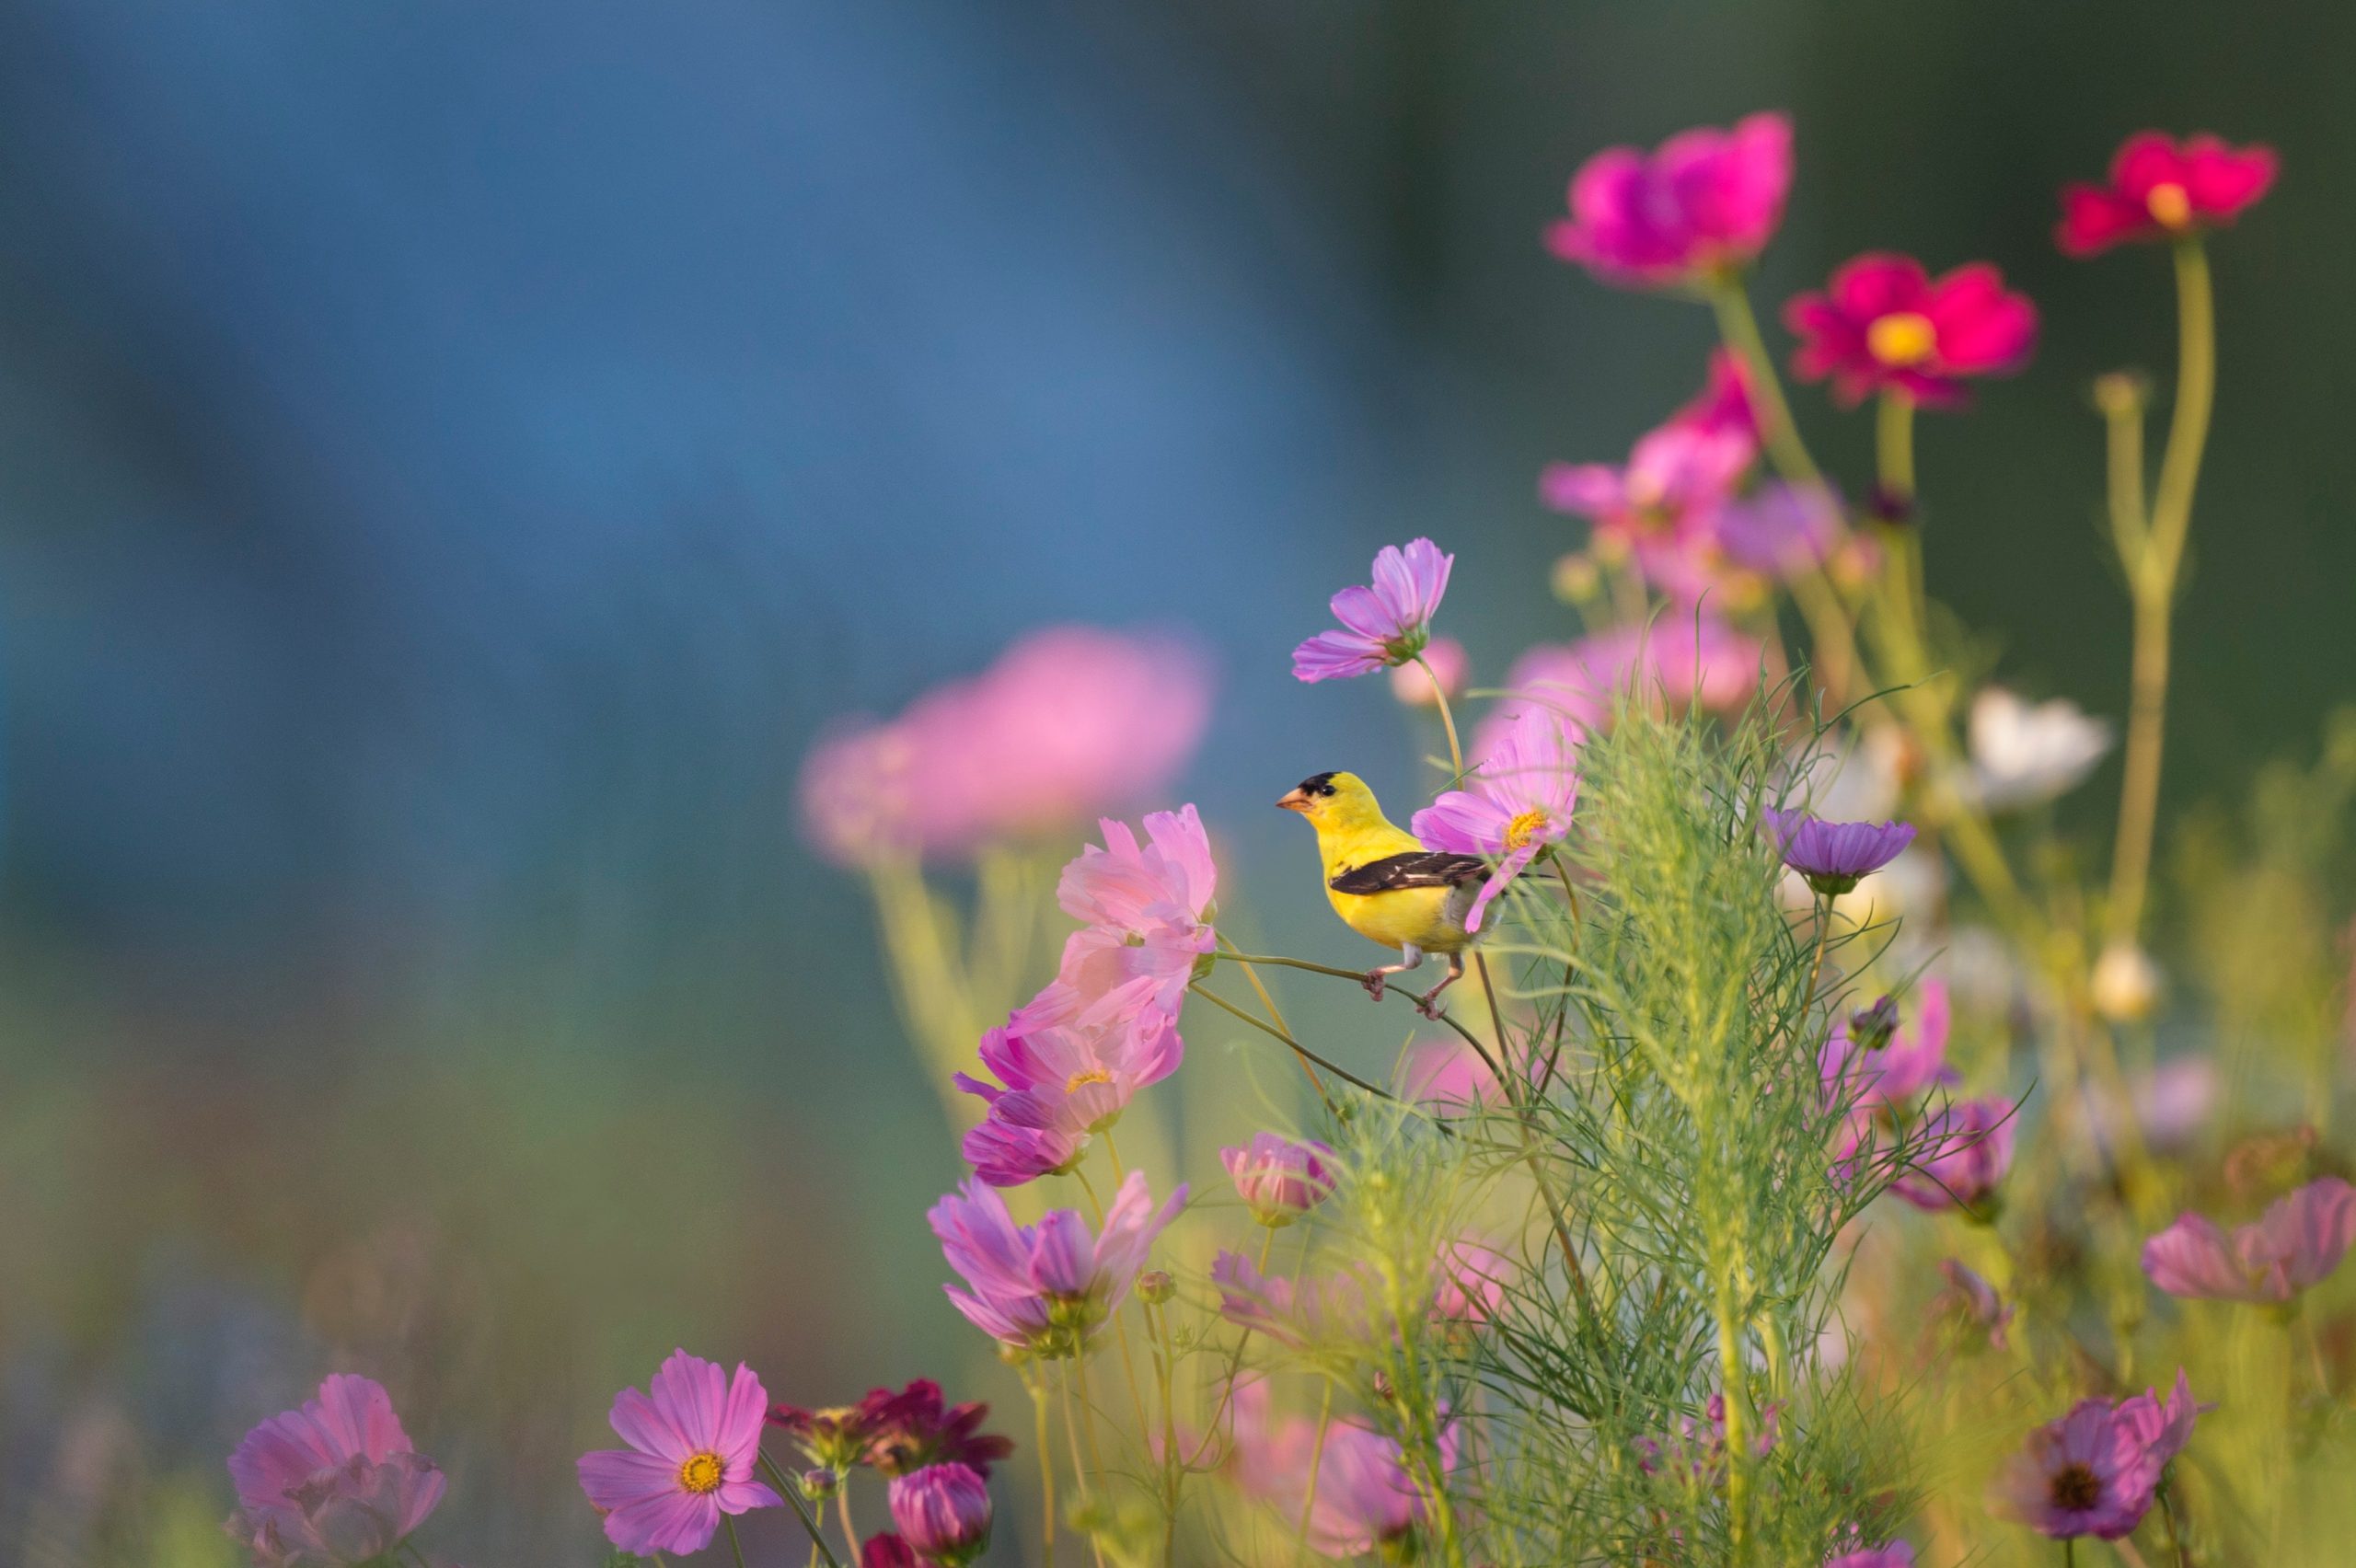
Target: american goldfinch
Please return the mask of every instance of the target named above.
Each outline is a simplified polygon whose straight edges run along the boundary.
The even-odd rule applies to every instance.
[[[1388,821],[1368,784],[1348,772],[1324,772],[1307,778],[1276,803],[1303,815],[1315,829],[1329,900],[1345,924],[1382,946],[1398,948],[1402,962],[1374,968],[1363,979],[1369,995],[1380,1000],[1388,976],[1420,967],[1426,951],[1448,955],[1449,974],[1415,1001],[1419,1011],[1433,1017],[1436,998],[1464,974],[1462,953],[1476,940],[1466,931],[1465,920],[1490,867],[1480,856],[1427,850],[1414,836]]]

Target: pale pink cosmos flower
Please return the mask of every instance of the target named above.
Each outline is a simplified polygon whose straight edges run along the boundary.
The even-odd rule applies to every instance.
[[[1279,1274],[1265,1274],[1252,1260],[1240,1251],[1223,1249],[1215,1258],[1210,1276],[1220,1296],[1219,1313],[1226,1321],[1256,1332],[1288,1348],[1299,1351],[1318,1343],[1362,1343],[1369,1332],[1370,1316],[1366,1281],[1348,1272],[1306,1276],[1297,1281]]]
[[[1261,1132],[1244,1147],[1223,1147],[1220,1157],[1242,1200],[1259,1223],[1272,1228],[1287,1226],[1313,1208],[1334,1191],[1336,1180],[1331,1147],[1315,1140],[1294,1140],[1271,1132]]]
[[[1596,553],[1610,559],[1633,559],[1646,580],[1687,604],[1708,588],[1718,546],[1718,517],[1757,455],[1755,442],[1739,429],[1673,422],[1640,437],[1623,467],[1601,464],[1552,465],[1541,474],[1540,495],[1548,507],[1590,519]]]
[[[1355,1417],[1336,1417],[1326,1424],[1321,1449],[1316,1424],[1302,1416],[1273,1417],[1265,1381],[1254,1378],[1239,1385],[1232,1398],[1234,1443],[1226,1473],[1240,1489],[1268,1503],[1287,1521],[1298,1521],[1307,1505],[1310,1548],[1327,1558],[1349,1560],[1373,1552],[1400,1551],[1427,1516],[1428,1502],[1406,1468],[1400,1446]],[[1453,1471],[1461,1447],[1458,1424],[1450,1420],[1441,1429],[1439,1446],[1442,1469]]]
[[[1472,790],[1446,791],[1412,818],[1411,830],[1425,846],[1437,850],[1496,857],[1496,863],[1465,917],[1466,930],[1478,933],[1490,903],[1542,851],[1564,839],[1571,826],[1579,784],[1574,742],[1561,717],[1533,706],[1481,755],[1471,778]]]
[[[2229,1236],[2207,1217],[2189,1212],[2145,1243],[2142,1255],[2142,1270],[2158,1288],[2176,1297],[2259,1303],[2283,1304],[2329,1275],[2339,1264],[2356,1236],[2356,1189],[2339,1178],[2327,1177],[2313,1182],[2272,1204],[2257,1222],[2238,1228]]]
[[[1475,731],[1468,755],[1488,756],[1529,709],[1542,709],[1565,720],[1574,734],[1606,725],[1618,698],[1721,711],[1736,709],[1757,695],[1767,649],[1761,639],[1741,633],[1710,612],[1679,612],[1647,626],[1618,626],[1567,645],[1542,643],[1527,651],[1509,671],[1504,688],[1509,693],[1489,710]]]
[[[1184,1043],[1167,1014],[1151,1010],[1094,1026],[1014,1023],[985,1032],[977,1051],[983,1063],[997,1078],[996,1083],[959,1071],[954,1083],[989,1106],[986,1121],[965,1135],[964,1152],[983,1181],[1004,1188],[1071,1168],[1086,1147],[1090,1136],[1112,1127],[1138,1091],[1172,1075],[1184,1060]]]
[[[1155,1239],[1184,1206],[1188,1188],[1182,1184],[1159,1210],[1154,1209],[1143,1171],[1130,1171],[1106,1211],[1102,1234],[1091,1234],[1086,1220],[1075,1210],[1052,1210],[1034,1225],[1017,1225],[996,1191],[971,1181],[939,1201],[927,1216],[949,1262],[969,1287],[944,1286],[952,1302],[967,1320],[1000,1342],[1049,1358],[1076,1355],[1129,1293]]]
[[[1345,587],[1333,596],[1329,606],[1345,629],[1317,634],[1299,644],[1293,652],[1294,673],[1304,683],[1362,675],[1408,663],[1429,643],[1429,624],[1444,594],[1454,558],[1421,536],[1402,547],[1384,547],[1372,562],[1372,585]]]
[[[1398,1070],[1401,1098],[1440,1112],[1468,1112],[1477,1106],[1504,1103],[1502,1087],[1485,1061],[1459,1037],[1414,1043],[1401,1056]]]
[[[1626,145],[1607,148],[1581,166],[1569,185],[1569,218],[1556,221],[1546,233],[1547,246],[1557,257],[1584,265],[1601,281],[1628,287],[1692,287],[1748,264],[1766,246],[1781,221],[1793,174],[1790,121],[1780,113],[1760,113],[1743,119],[1729,131],[1701,127],[1674,135],[1650,155]]]
[[[1393,666],[1391,673],[1393,696],[1403,704],[1412,707],[1436,707],[1443,697],[1452,699],[1461,692],[1470,673],[1469,658],[1461,643],[1451,638],[1435,637],[1425,647],[1422,663],[1409,663]]]
[[[1105,845],[1087,847],[1065,867],[1057,885],[1058,903],[1084,927],[1068,939],[1056,978],[1011,1020],[1016,1030],[1077,1022],[1092,1028],[1153,1012],[1174,1019],[1197,964],[1217,944],[1210,916],[1217,890],[1217,870],[1200,817],[1190,802],[1177,811],[1147,813],[1143,843],[1126,823],[1108,819],[1100,824]]]
[[[804,825],[819,849],[838,863],[859,865],[899,854],[956,860],[991,842],[1044,836],[1089,817],[1138,805],[1165,788],[1193,753],[1210,717],[1210,682],[1205,659],[1191,642],[1169,637],[1132,636],[1077,626],[1045,628],[1019,640],[982,675],[934,687],[893,721],[856,722],[824,738],[805,758],[799,789]]]
[[[616,1396],[609,1422],[629,1447],[584,1454],[578,1462],[580,1482],[592,1504],[604,1515],[605,1534],[615,1546],[633,1553],[699,1551],[710,1542],[723,1517],[783,1504],[777,1493],[753,1478],[768,1402],[758,1378],[742,1363],[729,1378],[718,1365],[676,1349],[655,1373],[647,1394],[628,1387]]]
[[[422,1525],[444,1495],[445,1477],[433,1461],[415,1452],[382,1386],[364,1377],[341,1373],[323,1379],[316,1399],[262,1422],[248,1433],[227,1462],[240,1505],[225,1528],[251,1551],[258,1568],[342,1568],[387,1554]]]

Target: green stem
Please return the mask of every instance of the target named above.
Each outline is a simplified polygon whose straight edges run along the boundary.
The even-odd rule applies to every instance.
[[[1248,981],[1276,1027],[1289,1032],[1289,1028],[1266,985],[1263,982],[1253,963],[1242,958],[1238,949],[1222,935],[1218,939],[1226,954],[1241,963]],[[1334,1108],[1322,1082],[1307,1059],[1297,1055],[1296,1059],[1328,1113],[1333,1115]]]
[[[1395,1097],[1313,1052],[1295,1039],[1289,1032],[1260,1020],[1208,989],[1198,981],[1189,984],[1189,991],[1203,997],[1240,1020],[1282,1042],[1301,1057],[1350,1084],[1387,1101]],[[1347,971],[1330,971],[1357,980],[1363,977]]]
[[[745,1562],[737,1528],[733,1515],[722,1514],[722,1517],[737,1568],[745,1568]]]
[[[1414,657],[1415,663],[1422,669],[1430,682],[1435,702],[1443,724],[1449,749],[1453,781],[1461,781],[1465,772],[1461,749],[1448,697],[1437,674],[1419,651]]]
[[[1045,1568],[1054,1568],[1057,1516],[1048,1407],[1045,1375],[1042,1371],[1035,1381],[1026,1374],[1024,1381],[1032,1399],[1034,1415],[1034,1446],[1038,1459],[1043,1502],[1042,1545]]]
[[[797,1483],[788,1479],[777,1464],[764,1452],[756,1451],[756,1463],[768,1476],[773,1487],[791,1508],[818,1552],[829,1568],[841,1568],[840,1562],[824,1539],[823,1531],[802,1500]],[[858,1544],[855,1540],[850,1543],[850,1551],[857,1551]]]
[[[1310,1460],[1306,1493],[1296,1533],[1295,1556],[1297,1561],[1307,1561],[1309,1537],[1318,1489],[1322,1453],[1330,1424],[1333,1387],[1331,1378],[1322,1382],[1321,1408],[1316,1426]]]
[[[855,1553],[860,1551],[860,1541],[855,1528],[849,1500],[849,1477],[838,1477],[837,1491],[837,1513],[839,1521],[845,1532],[848,1550]]]
[[[1759,417],[1765,446],[1777,467],[1791,482],[1822,489],[1822,475],[1803,444],[1746,292],[1739,279],[1731,276],[1715,282],[1708,292],[1723,340],[1742,363],[1754,409]]]
[[[1913,398],[1895,387],[1883,391],[1877,409],[1877,452],[1879,481],[1888,500],[1911,507],[1916,492],[1912,434],[1914,405]]]

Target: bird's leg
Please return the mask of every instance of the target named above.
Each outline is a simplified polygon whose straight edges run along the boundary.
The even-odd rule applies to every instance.
[[[1465,964],[1461,953],[1450,953],[1449,957],[1449,971],[1445,977],[1428,991],[1415,998],[1416,1010],[1426,1018],[1437,1019],[1436,997],[1461,978],[1465,972]]]
[[[1402,962],[1375,968],[1365,974],[1362,984],[1375,1001],[1380,1001],[1385,994],[1385,984],[1388,976],[1415,969],[1423,963],[1425,955],[1421,949],[1413,943],[1402,944]]]

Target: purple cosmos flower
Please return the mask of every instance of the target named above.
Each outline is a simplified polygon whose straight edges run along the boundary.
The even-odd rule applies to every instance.
[[[609,1421],[628,1448],[587,1453],[577,1461],[580,1482],[590,1501],[605,1516],[605,1533],[614,1545],[632,1553],[693,1553],[710,1543],[722,1516],[783,1504],[777,1493],[753,1479],[767,1404],[761,1382],[743,1363],[729,1378],[718,1365],[676,1350],[651,1379],[650,1395],[627,1387],[615,1399]]]
[[[1257,1133],[1247,1148],[1223,1147],[1220,1157],[1239,1193],[1260,1224],[1274,1228],[1288,1225],[1330,1195],[1336,1182],[1330,1147],[1317,1141],[1293,1141],[1272,1132]]]
[[[1901,1540],[1892,1541],[1879,1547],[1864,1547],[1860,1531],[1853,1525],[1845,1539],[1835,1544],[1833,1553],[1827,1556],[1822,1568],[1913,1568],[1914,1550],[1911,1543]]]
[[[2278,1304],[2286,1302],[2332,1274],[2356,1238],[2356,1189],[2339,1178],[2323,1178],[2275,1201],[2256,1223],[2239,1227],[2229,1236],[2207,1217],[2189,1212],[2144,1244],[2142,1255],[2142,1269],[2156,1287],[2175,1297]]]
[[[1951,1287],[1941,1295],[1939,1303],[1987,1331],[1990,1346],[2000,1351],[2007,1347],[2007,1329],[2016,1311],[2015,1304],[2004,1302],[1992,1284],[1956,1259],[1945,1259],[1938,1266]]]
[[[1916,828],[1905,823],[1831,823],[1803,813],[1765,808],[1761,816],[1784,864],[1799,875],[1819,894],[1831,896],[1852,892],[1863,878],[1890,862],[1914,839]]]
[[[974,1468],[954,1462],[929,1466],[893,1479],[888,1487],[889,1508],[901,1538],[914,1552],[946,1568],[961,1568],[987,1549],[993,1518],[992,1503],[986,1480]]]
[[[2149,1508],[2165,1468],[2189,1439],[2197,1412],[2182,1369],[2165,1402],[2149,1391],[2116,1404],[2101,1399],[2082,1400],[2067,1415],[2037,1430],[1996,1479],[1996,1506],[2049,1538],[2066,1539],[2088,1535],[2114,1540],[2131,1534]]]
[[[364,1377],[339,1373],[324,1379],[316,1399],[261,1422],[248,1433],[227,1462],[240,1505],[225,1527],[263,1568],[326,1568],[364,1562],[388,1553],[432,1514],[445,1491],[445,1477],[432,1460],[415,1453],[382,1386]]]
[[[1840,502],[1823,489],[1772,482],[1761,485],[1750,497],[1727,504],[1717,514],[1715,533],[1717,547],[1730,564],[1768,577],[1784,579],[1808,571],[1828,559],[1842,541],[1843,531]]]
[[[1448,790],[1412,818],[1411,829],[1426,846],[1434,849],[1500,857],[1465,918],[1467,931],[1479,932],[1489,903],[1542,850],[1564,838],[1569,830],[1579,784],[1573,742],[1560,717],[1532,706],[1483,757],[1472,773],[1473,790]]]
[[[977,1048],[981,1060],[999,1080],[995,1083],[961,1072],[953,1076],[958,1087],[989,1103],[987,1118],[966,1134],[962,1150],[981,1179],[994,1186],[1011,1187],[1076,1166],[1091,1134],[1109,1128],[1138,1090],[1171,1075],[1184,1060],[1184,1043],[1168,1016],[1151,1010],[1094,1028],[1050,1025],[1022,1028],[1022,1012],[1009,1026],[987,1032]]]
[[[1693,286],[1713,274],[1745,265],[1764,248],[1780,223],[1793,175],[1790,121],[1779,112],[1750,115],[1729,130],[1696,127],[1670,138],[1651,153],[1619,145],[1597,154],[1578,169],[1569,187],[1569,217],[1551,225],[1545,241],[1555,256],[1584,265],[1601,281],[1618,285],[1653,288]]]
[[[970,1288],[943,1287],[954,1306],[974,1324],[1000,1342],[1051,1358],[1076,1355],[1126,1297],[1154,1241],[1184,1206],[1188,1190],[1182,1184],[1158,1212],[1154,1210],[1143,1171],[1130,1171],[1106,1212],[1102,1235],[1093,1235],[1076,1210],[1052,1210],[1034,1225],[1016,1225],[996,1191],[971,1181],[940,1201],[927,1216],[948,1261]]]
[[[1428,625],[1444,594],[1453,559],[1427,538],[1416,538],[1403,548],[1385,547],[1372,562],[1372,585],[1346,587],[1333,596],[1330,609],[1345,629],[1317,634],[1299,644],[1294,651],[1294,674],[1304,683],[1362,675],[1410,662],[1428,643]]]
[[[2016,1107],[2000,1099],[1977,1099],[1945,1106],[1925,1116],[1920,1125],[1922,1145],[1908,1170],[1892,1184],[1894,1193],[1920,1209],[1934,1212],[1959,1206],[1968,1211],[1979,1210],[2009,1169],[2014,1148],[2014,1122]]]
[[[1321,1449],[1316,1425],[1303,1417],[1273,1418],[1265,1380],[1254,1378],[1238,1386],[1232,1399],[1234,1443],[1227,1472],[1237,1487],[1272,1505],[1283,1519],[1297,1521],[1308,1505],[1308,1544],[1323,1557],[1345,1560],[1403,1546],[1426,1516],[1427,1500],[1406,1469],[1400,1446],[1353,1417],[1337,1417],[1326,1424]],[[1450,1421],[1440,1430],[1439,1446],[1443,1469],[1453,1471],[1461,1447],[1458,1424]]]

